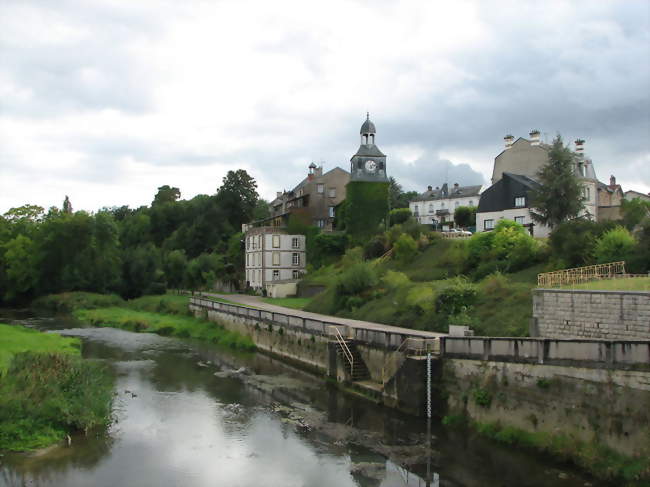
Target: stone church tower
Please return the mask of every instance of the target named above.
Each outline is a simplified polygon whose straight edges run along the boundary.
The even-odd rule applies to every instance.
[[[359,148],[356,153],[351,159],[350,173],[352,181],[385,182],[388,181],[386,171],[386,157],[375,144],[376,129],[373,122],[369,120],[369,114],[367,114],[367,118],[361,127],[360,132],[361,139]]]

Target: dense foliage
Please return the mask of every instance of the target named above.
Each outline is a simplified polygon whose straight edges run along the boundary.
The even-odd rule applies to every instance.
[[[104,209],[93,214],[82,211],[73,212],[69,199],[65,200],[62,211],[53,206],[48,212],[37,206],[29,205],[11,209],[0,218],[0,300],[15,302],[51,293],[80,290],[101,293],[115,293],[127,298],[162,292],[167,288],[189,287],[195,289],[217,279],[237,281],[244,270],[241,225],[264,213],[257,194],[255,181],[243,170],[229,172],[214,195],[199,195],[189,200],[180,200],[180,189],[166,185],[159,188],[150,207],[131,208],[123,207]]]
[[[347,204],[345,225],[347,230],[351,237],[361,240],[374,235],[378,230],[381,223],[387,220],[389,208],[389,183],[377,182],[364,182],[354,181],[347,184],[346,195]]]
[[[574,170],[574,154],[569,148],[564,146],[561,136],[559,134],[554,140],[548,155],[548,162],[540,170],[537,175],[537,179],[540,183],[540,187],[531,193],[531,216],[535,221],[553,228],[564,221],[575,219],[584,208],[583,188]]]

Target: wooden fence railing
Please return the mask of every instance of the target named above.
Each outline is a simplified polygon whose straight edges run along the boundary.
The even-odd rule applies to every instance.
[[[538,287],[557,287],[567,285],[578,284],[594,280],[615,278],[618,275],[625,274],[625,261],[587,266],[538,274]]]

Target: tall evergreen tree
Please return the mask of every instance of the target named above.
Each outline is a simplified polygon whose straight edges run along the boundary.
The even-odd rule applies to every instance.
[[[537,190],[533,191],[531,197],[531,217],[537,222],[553,228],[564,221],[576,218],[584,207],[583,189],[580,181],[574,172],[574,162],[575,154],[571,152],[569,148],[564,146],[561,136],[558,134],[548,155],[548,162],[540,170],[537,175],[540,186]]]

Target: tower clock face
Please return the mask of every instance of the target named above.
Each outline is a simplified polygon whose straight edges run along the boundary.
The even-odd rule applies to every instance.
[[[373,173],[376,171],[377,167],[377,166],[376,162],[372,160],[369,160],[365,162],[365,168],[368,172]]]

